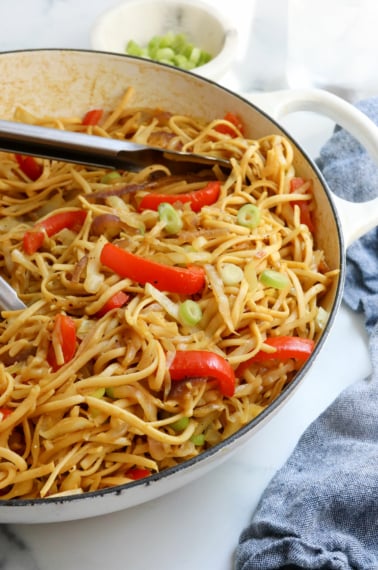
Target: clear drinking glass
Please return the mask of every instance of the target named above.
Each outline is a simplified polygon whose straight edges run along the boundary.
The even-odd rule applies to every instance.
[[[290,87],[316,87],[329,90],[351,101],[378,95],[378,2],[374,0],[288,0],[288,34],[287,79]]]

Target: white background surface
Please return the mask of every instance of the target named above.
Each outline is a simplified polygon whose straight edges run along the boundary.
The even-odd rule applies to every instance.
[[[30,569],[51,570],[103,570],[107,568],[114,570],[145,570],[153,568],[160,570],[231,570],[234,551],[241,531],[248,524],[262,492],[275,472],[287,458],[305,429],[340,392],[345,386],[368,375],[370,367],[364,330],[361,319],[342,306],[326,344],[313,369],[285,407],[241,449],[220,467],[181,489],[154,501],[118,513],[76,522],[35,525],[14,525],[10,530],[30,548]],[[49,47],[90,48],[90,27],[101,10],[119,3],[114,0],[0,0],[0,51],[16,49]],[[285,48],[282,39],[285,20],[282,14],[285,4],[283,0],[256,2],[212,0],[213,4],[233,19],[241,35],[237,59],[233,70],[223,82],[234,90],[245,91],[258,86],[270,89],[281,86]],[[326,120],[303,114],[287,119],[287,126],[314,157],[334,126]],[[20,570],[21,566],[11,563],[11,556],[5,570]]]
[[[355,100],[373,96],[378,91],[378,75],[371,72],[376,66],[376,57],[378,49],[378,37],[376,33],[376,0],[319,0],[289,0],[288,35],[288,83],[293,87],[306,85],[335,90],[339,94]],[[319,32],[321,28],[321,41],[319,41]],[[311,28],[307,25],[311,20]]]

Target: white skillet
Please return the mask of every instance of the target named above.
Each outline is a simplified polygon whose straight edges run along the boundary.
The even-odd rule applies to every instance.
[[[318,91],[284,92],[239,96],[216,84],[192,74],[144,60],[109,53],[63,50],[38,50],[0,54],[0,76],[2,80],[0,99],[0,118],[12,119],[15,108],[18,104],[37,115],[83,115],[89,108],[98,107],[112,108],[128,86],[136,88],[133,104],[151,107],[159,106],[172,111],[201,117],[208,120],[221,117],[230,110],[240,115],[246,127],[246,135],[256,138],[273,133],[281,133],[291,138],[275,119],[295,110],[310,110],[324,114],[343,126],[358,138],[378,163],[378,130],[363,114],[347,103],[330,94]],[[312,356],[287,389],[258,417],[225,441],[191,460],[143,480],[127,485],[87,494],[35,500],[16,500],[0,502],[0,522],[35,523],[80,519],[121,510],[157,498],[186,484],[213,469],[228,458],[275,414],[305,379],[309,368],[316,365],[316,361],[332,326],[341,301],[345,274],[345,250],[347,246],[378,223],[378,199],[362,204],[352,204],[333,196],[317,168],[296,141],[292,141],[295,149],[295,168],[300,175],[313,179],[316,208],[317,244],[324,250],[330,267],[340,269],[340,278],[324,302],[330,313],[329,322]]]

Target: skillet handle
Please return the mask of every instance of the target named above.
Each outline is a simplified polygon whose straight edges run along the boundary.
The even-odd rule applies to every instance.
[[[358,140],[371,156],[378,166],[378,127],[361,111],[351,104],[332,93],[319,89],[300,89],[296,90],[282,90],[271,92],[253,92],[243,95],[250,101],[278,121],[284,116],[299,111],[309,111],[326,116],[342,127]],[[378,225],[378,198],[362,203],[352,203],[341,198],[332,193],[332,197],[340,217],[345,241],[346,247],[373,228]]]

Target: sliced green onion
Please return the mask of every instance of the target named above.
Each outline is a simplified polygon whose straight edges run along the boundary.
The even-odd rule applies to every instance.
[[[160,61],[165,60],[165,61],[169,61],[174,58],[175,54],[175,53],[173,49],[169,47],[161,47],[163,48],[159,48],[156,52],[156,60]]]
[[[98,398],[101,399],[105,394],[105,388],[101,387],[99,388],[98,388],[93,392],[89,395],[92,397]]]
[[[185,300],[187,301],[182,302],[179,306],[179,318],[181,322],[185,325],[190,326],[194,326],[199,323],[202,317],[202,311],[200,305],[196,302],[190,299]]]
[[[106,392],[104,387],[100,387],[90,394],[91,397],[99,399],[102,399]],[[100,410],[94,407],[89,407],[89,409],[90,413],[93,418],[97,418],[101,414]]]
[[[205,437],[204,434],[196,434],[198,435],[193,435],[190,439],[191,442],[196,446],[200,446],[204,445],[205,441]]]
[[[209,62],[212,56],[207,52],[189,42],[187,36],[181,33],[175,35],[172,31],[161,36],[157,35],[152,37],[146,46],[141,46],[135,40],[130,40],[126,46],[126,52],[127,54],[150,59],[178,67],[184,69],[189,70]]]
[[[158,209],[159,219],[165,223],[164,229],[170,234],[176,234],[182,229],[183,223],[179,212],[170,204],[165,202],[159,204]]]
[[[177,432],[181,432],[186,429],[186,428],[189,424],[189,418],[184,416],[184,417],[181,418],[170,424],[170,426],[173,430]]]
[[[107,387],[105,390],[105,392],[106,396],[112,399],[116,399],[116,397],[114,392],[114,388],[112,387]]]
[[[117,179],[121,178],[121,175],[116,171],[112,171],[108,173],[101,178],[101,183],[106,184],[110,184],[117,180]]]
[[[146,48],[142,48],[138,43],[133,40],[130,40],[127,44],[126,48],[126,52],[127,54],[141,57],[148,57],[148,51]]]
[[[253,204],[244,204],[239,210],[237,216],[237,222],[238,224],[252,229],[258,226],[260,222],[260,218],[261,216],[259,208]]]
[[[172,61],[173,65],[184,70],[190,70],[192,69],[196,66],[190,62],[187,57],[182,54],[178,54],[176,55],[175,55]]]
[[[286,275],[277,271],[266,269],[261,273],[260,278],[261,283],[266,286],[278,289],[283,289],[290,285],[290,281]]]
[[[231,286],[236,285],[241,282],[244,276],[244,272],[238,265],[231,263],[224,263],[220,269],[220,275],[223,282],[226,286]]]
[[[129,393],[129,388],[128,384],[123,386],[118,386],[106,387],[105,392],[106,396],[112,399],[119,399],[127,397]]]
[[[189,57],[189,59],[195,66],[199,63],[201,55],[201,50],[197,47],[193,47],[193,48]]]
[[[152,56],[154,56],[159,48],[159,47],[163,47],[165,41],[164,38],[166,39],[168,38],[168,34],[163,38],[162,36],[153,36],[149,41],[147,45],[147,53]]]

